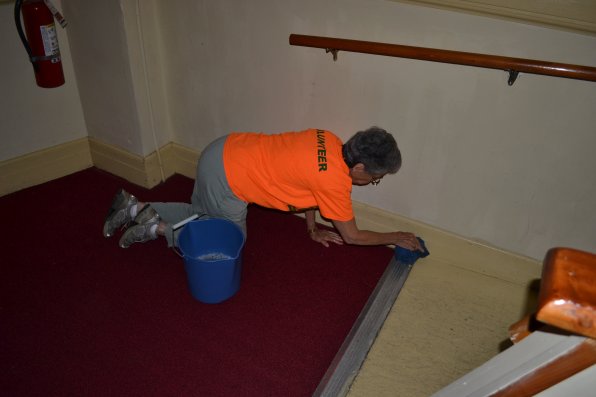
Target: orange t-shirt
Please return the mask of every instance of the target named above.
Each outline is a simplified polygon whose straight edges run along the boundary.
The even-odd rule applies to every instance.
[[[228,136],[224,146],[223,159],[227,179],[230,187],[237,197],[248,203],[254,203],[265,207],[288,211],[298,211],[317,207],[322,215],[330,220],[348,221],[354,218],[351,199],[352,181],[349,175],[349,170],[342,157],[342,141],[330,131],[311,129],[303,131],[269,135],[261,133],[233,133]]]

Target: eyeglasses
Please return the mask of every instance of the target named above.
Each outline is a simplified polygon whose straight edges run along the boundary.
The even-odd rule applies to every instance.
[[[370,183],[371,184],[375,186],[376,186],[381,182],[381,178],[372,177]]]

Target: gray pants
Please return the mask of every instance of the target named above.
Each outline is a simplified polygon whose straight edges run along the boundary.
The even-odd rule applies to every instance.
[[[195,214],[199,215],[200,219],[217,218],[230,220],[238,225],[246,237],[246,225],[247,203],[237,198],[229,186],[227,181],[223,163],[223,149],[227,136],[217,139],[207,146],[201,155],[197,165],[196,177],[190,204],[186,203],[168,203],[154,202],[150,203],[167,225],[165,231],[165,236],[170,247],[177,246],[178,235],[183,228],[176,230],[171,229],[173,225]]]

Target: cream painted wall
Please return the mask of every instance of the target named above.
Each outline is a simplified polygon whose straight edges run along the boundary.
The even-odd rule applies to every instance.
[[[151,12],[153,1],[117,0],[91,1],[63,0],[65,17],[70,20],[69,37],[89,136],[122,148],[135,154],[145,156],[172,140],[167,127],[167,108],[161,76],[158,31],[155,22],[156,12]]]
[[[513,87],[507,86],[505,72],[410,60],[340,52],[338,63],[322,50],[289,46],[288,35],[296,33],[386,42],[596,66],[596,38],[524,24],[382,0],[269,0],[237,1],[178,0],[158,2],[167,96],[174,141],[199,150],[214,138],[234,130],[274,132],[313,127],[332,129],[345,140],[357,130],[377,124],[395,133],[404,155],[404,168],[395,176],[387,177],[378,187],[356,188],[354,199],[514,252],[541,259],[549,247],[563,245],[596,252],[596,177],[596,156],[592,155],[596,142],[596,83],[522,74]]]
[[[0,161],[10,159],[39,150],[85,137],[87,133],[77,88],[66,32],[56,23],[66,83],[63,86],[51,89],[41,88],[36,85],[33,69],[17,33],[14,21],[14,1],[8,2],[2,1],[0,5],[0,46],[2,54],[2,62],[0,62],[0,136],[2,140],[0,147]],[[60,1],[54,3],[59,6]]]
[[[147,155],[172,140],[169,122],[169,110],[167,98],[165,94],[162,48],[160,32],[158,25],[159,18],[155,0],[125,0],[121,2],[126,30],[127,44],[135,102],[139,118],[140,132],[143,144],[143,155]]]
[[[62,0],[62,10],[69,20],[68,35],[72,56],[63,31],[59,31],[65,59],[73,57],[81,103],[70,62],[66,62],[67,86],[55,90],[38,89],[12,26],[12,4],[0,4],[0,31],[6,60],[1,64],[3,94],[0,99],[4,144],[0,146],[0,161],[87,135],[144,157],[169,140],[199,151],[214,138],[234,130],[260,130],[268,133],[312,127],[329,128],[345,139],[358,130],[376,123],[395,133],[404,155],[404,168],[377,187],[355,188],[355,200],[517,253],[540,259],[549,247],[564,245],[596,252],[595,172],[596,122],[596,83],[522,74],[513,87],[507,87],[505,72],[427,62],[341,52],[336,63],[323,50],[289,46],[288,35],[294,33],[359,39],[537,59],[596,66],[596,37],[384,0],[256,0],[250,1],[224,0],[124,0],[86,1]]]

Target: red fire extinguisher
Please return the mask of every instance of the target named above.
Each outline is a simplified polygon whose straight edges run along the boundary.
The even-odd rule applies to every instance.
[[[54,21],[54,16],[61,16],[49,1],[39,0],[17,0],[15,4],[15,21],[18,33],[28,54],[34,69],[37,85],[46,88],[53,88],[63,85],[65,81],[63,71],[56,29]],[[21,9],[26,35],[26,37],[21,24]],[[50,10],[51,7],[55,14]],[[45,4],[49,4],[50,8]]]

